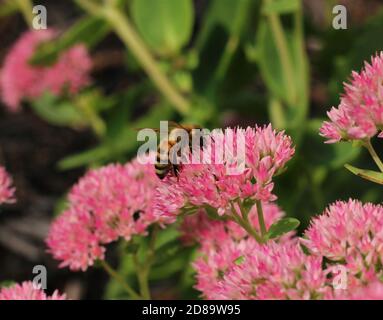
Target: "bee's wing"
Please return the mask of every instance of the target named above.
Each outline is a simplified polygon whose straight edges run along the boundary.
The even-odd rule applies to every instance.
[[[187,131],[191,131],[193,129],[201,129],[203,128],[199,125],[191,124],[185,124],[183,125],[173,121],[168,121],[169,127],[170,128],[178,128],[183,129]]]
[[[183,126],[173,121],[168,121],[168,132],[175,128],[179,128],[186,129]],[[134,130],[138,131],[148,129],[154,130],[154,131],[159,133],[160,132],[166,132],[164,131],[160,131],[162,130],[158,128],[154,128],[148,127],[146,128],[137,128]]]
[[[169,127],[170,128],[180,128],[185,129],[182,125],[174,121],[168,121]]]

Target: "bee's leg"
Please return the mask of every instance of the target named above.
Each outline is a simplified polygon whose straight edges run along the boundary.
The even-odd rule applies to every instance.
[[[174,165],[173,167],[172,165],[172,172],[175,177],[177,177],[177,182],[179,182],[179,167],[178,165]]]

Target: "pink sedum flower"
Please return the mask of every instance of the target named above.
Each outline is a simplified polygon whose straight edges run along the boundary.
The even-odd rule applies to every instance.
[[[334,143],[343,140],[359,140],[371,138],[377,134],[381,135],[381,131],[383,127],[383,51],[380,54],[373,57],[370,64],[366,62],[363,70],[359,73],[353,71],[350,85],[345,83],[345,93],[341,98],[338,108],[332,108],[328,115],[331,121],[325,121],[320,130],[321,135],[327,138],[327,143]]]
[[[237,262],[241,260],[244,254],[252,249],[253,239],[243,240],[237,242],[227,236],[227,235],[222,238],[218,238],[215,244],[220,244],[216,247],[206,246],[201,249],[200,256],[193,264],[193,266],[196,272],[196,278],[197,282],[195,288],[201,292],[204,298],[209,299],[217,299],[216,295],[222,280],[223,280],[225,275],[234,267]],[[213,244],[213,242],[207,242],[208,245]]]
[[[222,220],[213,220],[209,218],[205,210],[201,209],[196,214],[190,215],[185,217],[182,223],[181,228],[182,239],[186,245],[196,243],[200,244],[204,248],[212,247],[216,248],[227,239],[238,241],[248,237],[248,233],[239,225],[235,222],[230,220],[226,221]],[[266,228],[268,228],[275,222],[281,219],[285,214],[275,203],[264,203],[262,204]],[[256,205],[254,205],[249,212],[248,216],[252,226],[255,230],[260,231]]]
[[[44,92],[48,91],[58,96],[66,90],[72,94],[76,93],[90,82],[89,74],[92,62],[84,45],[76,45],[61,54],[53,65],[44,67],[39,67],[30,65],[29,61],[32,57],[37,46],[44,41],[48,41],[54,38],[57,32],[49,29],[45,30],[31,31],[24,33],[11,49],[5,59],[4,64],[0,72],[0,89],[3,101],[10,111],[18,111],[22,100],[27,99],[38,99]]]
[[[35,288],[33,282],[29,281],[28,282],[24,282],[20,284],[16,284],[10,287],[0,289],[0,300],[66,300],[66,294],[62,295],[56,290],[52,296],[48,296],[42,289]]]
[[[207,278],[199,277],[197,287],[207,299],[246,299],[264,300],[277,299],[319,299],[327,296],[331,289],[326,282],[326,275],[321,266],[322,258],[305,255],[297,241],[288,241],[280,243],[271,242],[261,245],[250,239],[243,240],[234,248],[241,250],[240,257],[230,263],[226,264],[219,274],[216,282],[212,286]],[[231,248],[232,244],[222,249],[222,254],[217,257],[213,255],[207,257],[208,261],[220,261],[228,257],[232,259],[236,257]],[[200,263],[196,265],[198,275],[204,274],[207,270],[200,267],[204,265]],[[228,249],[231,255],[227,253]]]
[[[334,299],[341,300],[383,300],[383,286],[382,282],[378,281],[376,281],[371,283],[366,286],[355,288],[354,290],[350,291],[345,291],[338,295],[336,295]]]
[[[136,160],[125,165],[116,164],[89,171],[72,189],[69,194],[69,209],[59,216],[52,225],[46,242],[54,258],[61,261],[60,267],[68,267],[73,270],[85,270],[97,260],[104,260],[105,245],[114,241],[121,237],[129,241],[133,235],[146,234],[148,226],[157,221],[152,214],[154,203],[154,194],[158,179],[155,175],[153,165],[143,165]]]
[[[346,267],[349,288],[372,282],[382,275],[381,267],[381,261],[383,261],[383,206],[369,203],[363,204],[359,201],[353,200],[346,202],[339,201],[329,206],[322,215],[313,219],[310,226],[305,234],[305,239],[302,239],[302,243],[306,246],[313,255],[324,257],[333,265],[340,264]]]
[[[218,291],[225,276],[239,263],[249,255],[255,254],[255,240],[247,234],[245,230],[237,224],[232,221],[226,221],[210,220],[205,212],[202,210],[194,215],[186,217],[181,229],[183,233],[183,239],[188,244],[192,243],[192,239],[200,244],[199,252],[199,256],[193,264],[196,271],[196,277],[197,281],[196,288],[203,293],[204,297],[211,299],[217,299]],[[277,205],[264,203],[263,208],[266,226],[268,227],[273,223],[279,220],[284,214]],[[249,213],[249,219],[254,229],[259,230],[256,208],[254,205]],[[278,239],[278,243],[283,243],[292,241],[292,232]]]
[[[168,176],[164,179],[157,191],[157,204],[154,214],[164,223],[173,223],[182,208],[209,206],[217,210],[219,215],[229,214],[234,201],[257,200],[268,202],[275,200],[276,196],[272,194],[273,186],[272,177],[284,169],[286,163],[294,154],[291,139],[282,132],[277,132],[270,126],[242,129],[225,129],[225,131],[216,131],[212,133],[213,140],[211,147],[207,144],[202,151],[201,159],[211,159],[210,163],[194,164],[182,164],[178,177]],[[244,156],[242,160],[238,154],[240,147],[239,139],[242,139]],[[220,159],[218,155],[223,153],[226,155]],[[219,145],[218,140],[224,142]]]
[[[15,190],[16,189],[12,187],[12,180],[4,168],[0,166],[0,204],[5,203],[11,203],[15,202],[14,196]]]
[[[55,259],[61,261],[59,267],[68,267],[72,270],[79,270],[86,271],[88,267],[93,265],[96,260],[103,260],[104,256],[105,248],[99,238],[92,214],[84,210],[77,208],[73,208],[64,212],[55,220],[50,229],[48,237],[46,241],[50,251]]]

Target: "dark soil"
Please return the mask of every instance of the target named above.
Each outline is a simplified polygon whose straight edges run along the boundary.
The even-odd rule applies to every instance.
[[[32,270],[35,265],[41,264],[46,266],[48,270],[48,287],[68,290],[74,296],[92,298],[100,297],[101,290],[87,292],[87,284],[99,285],[100,281],[85,281],[87,277],[92,277],[92,272],[85,274],[72,273],[57,268],[57,262],[52,260],[46,250],[44,240],[54,213],[57,202],[85,171],[83,169],[60,171],[57,167],[57,162],[65,156],[84,150],[95,144],[93,136],[90,132],[85,131],[81,132],[49,125],[24,108],[22,113],[14,114],[0,113],[0,164],[5,165],[15,181],[17,203],[1,207],[0,219],[0,254],[2,263],[0,265],[0,282],[9,280],[18,281],[30,280],[33,276]]]

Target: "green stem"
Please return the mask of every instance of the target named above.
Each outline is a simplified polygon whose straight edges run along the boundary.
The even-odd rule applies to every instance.
[[[259,225],[260,226],[261,234],[262,238],[264,238],[267,232],[267,231],[264,218],[262,204],[260,200],[257,200],[256,203],[257,212]]]
[[[221,81],[224,77],[229,67],[233,57],[238,47],[240,39],[240,35],[246,20],[245,17],[248,13],[248,9],[251,2],[248,0],[239,0],[240,4],[236,11],[236,14],[233,20],[233,24],[232,31],[229,38],[227,42],[223,53],[221,57],[217,68],[214,75],[212,83],[217,83]]]
[[[102,16],[106,19],[113,28],[116,33],[124,43],[131,51],[135,57],[140,63],[148,75],[159,90],[180,113],[184,115],[190,111],[190,106],[188,101],[183,97],[162,72],[144,43],[130,22],[128,17],[122,13],[117,7],[109,5],[103,7],[99,6],[88,0],[76,0],[76,2],[86,10],[92,14]]]
[[[256,232],[251,225],[251,224],[246,221],[241,217],[238,215],[234,207],[232,206],[231,205],[232,219],[234,221],[247,231],[257,242],[261,244],[264,243],[264,239]]]
[[[20,11],[23,16],[25,21],[30,28],[32,28],[32,24],[34,16],[33,15],[33,11],[32,13],[33,7],[32,2],[29,0],[15,0]]]
[[[276,14],[271,13],[267,15],[278,51],[279,56],[281,61],[283,71],[284,81],[288,89],[289,95],[289,103],[292,104],[295,102],[297,95],[295,91],[293,66],[292,65],[287,42],[279,16]],[[265,4],[269,4],[274,0],[264,0]]]
[[[93,130],[97,136],[102,137],[105,135],[106,130],[106,126],[103,120],[93,108],[89,103],[87,100],[76,99],[78,100],[76,101],[75,99],[74,103],[81,111],[88,120],[89,123]]]
[[[138,300],[142,298],[141,296],[136,293],[134,289],[132,289],[129,285],[118,272],[111,267],[105,260],[100,260],[101,265],[108,274],[119,282],[124,288],[131,297],[133,299]]]
[[[148,278],[148,274],[146,270],[143,265],[139,262],[138,257],[136,252],[133,256],[133,259],[135,267],[137,274],[138,281],[140,289],[140,293],[142,297],[142,299],[147,300],[151,299],[150,298],[150,292],[148,283],[147,278]]]
[[[376,164],[379,168],[382,173],[383,171],[383,164],[376,152],[372,145],[370,140],[367,140],[363,145],[369,152],[371,156],[375,162]]]
[[[154,260],[155,254],[155,243],[157,236],[158,231],[158,227],[159,226],[155,225],[153,230],[147,252],[146,260],[144,264],[140,264],[136,253],[133,257],[139,283],[141,296],[146,300],[150,300],[151,298],[149,283],[148,278],[152,264]]]

